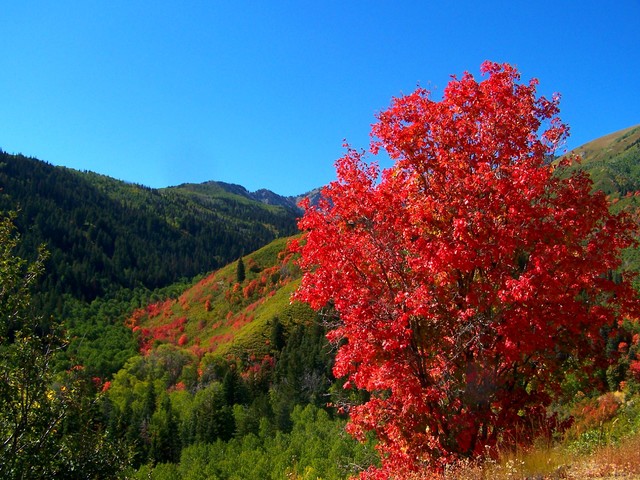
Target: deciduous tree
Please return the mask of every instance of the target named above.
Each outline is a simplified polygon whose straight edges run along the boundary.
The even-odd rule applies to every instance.
[[[563,377],[571,366],[587,371],[605,366],[603,327],[615,330],[624,317],[637,317],[637,302],[627,276],[616,282],[610,273],[620,267],[619,252],[633,243],[634,225],[625,214],[611,215],[604,194],[591,191],[591,181],[582,173],[559,175],[568,161],[557,166],[549,160],[569,131],[558,118],[558,96],[548,99],[536,94],[536,79],[524,84],[513,66],[486,62],[480,67],[485,78],[479,82],[469,72],[450,81],[438,102],[423,88],[393,101],[389,109],[379,114],[372,131],[372,154],[384,149],[395,163],[382,171],[352,147],[336,162],[337,180],[324,188],[319,206],[304,205],[305,213],[299,225],[306,232],[300,263],[305,272],[297,297],[319,310],[331,308],[338,320],[328,337],[339,346],[334,371],[337,376],[348,377],[346,385],[369,391],[371,400],[350,409],[350,432],[362,438],[368,430],[376,432],[383,461],[383,469],[366,472],[366,478],[402,478],[407,472],[439,468],[457,458],[485,453],[501,442],[529,441],[536,430],[549,424],[545,408],[559,391]]]
[[[14,215],[0,212],[0,479],[58,478],[113,478],[125,467],[128,460],[124,451],[117,445],[107,442],[99,423],[95,400],[95,384],[83,375],[83,367],[77,366],[67,372],[56,373],[52,367],[54,355],[65,344],[61,331],[33,313],[30,289],[43,271],[46,251],[40,247],[37,259],[31,263],[15,254],[20,238],[13,225]]]

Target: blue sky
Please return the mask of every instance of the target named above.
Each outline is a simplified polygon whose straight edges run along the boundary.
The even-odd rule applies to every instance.
[[[516,64],[526,82],[533,76],[540,80],[539,92],[548,96],[555,91],[562,93],[561,118],[571,126],[570,149],[598,137],[640,123],[640,0],[603,1],[373,1],[150,1],[134,0],[20,1],[6,0],[0,14],[0,148],[80,170],[90,170],[153,187],[218,180],[241,184],[250,190],[267,188],[284,195],[296,195],[335,179],[334,162],[342,153],[343,138],[356,148],[367,148],[373,115],[387,107],[392,97],[413,91],[418,84],[433,91],[437,99],[452,74],[460,75],[466,70],[477,75],[481,62],[487,60]]]

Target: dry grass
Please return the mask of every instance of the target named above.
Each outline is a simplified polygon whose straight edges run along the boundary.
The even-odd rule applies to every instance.
[[[518,452],[504,455],[499,462],[488,461],[484,463],[464,462],[448,470],[440,479],[445,480],[514,480],[597,479],[601,480],[618,479],[640,479],[640,434],[627,439],[615,446],[603,447],[588,455],[572,454],[563,447],[538,447],[527,452]]]
[[[615,478],[640,479],[640,434],[627,439],[616,446],[612,446],[602,447],[574,467],[575,475],[567,478]]]

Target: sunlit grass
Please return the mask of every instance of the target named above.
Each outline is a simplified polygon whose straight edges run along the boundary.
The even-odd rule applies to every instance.
[[[601,447],[589,454],[578,454],[561,445],[553,447],[538,447],[526,452],[504,454],[499,461],[489,461],[479,462],[467,461],[451,467],[440,478],[448,480],[524,480],[583,479],[640,479],[640,435],[634,435],[617,444]],[[426,476],[416,478],[439,478]]]
[[[570,429],[560,441],[541,441],[529,449],[517,449],[513,451],[502,451],[498,460],[464,461],[450,467],[441,478],[448,480],[501,480],[594,479],[640,479],[640,397],[636,395],[625,401],[615,417],[586,431]],[[438,478],[436,477],[416,477],[420,478]]]

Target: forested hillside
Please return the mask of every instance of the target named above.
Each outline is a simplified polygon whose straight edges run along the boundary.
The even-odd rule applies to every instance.
[[[103,387],[103,407],[108,413],[111,441],[128,443],[133,453],[132,461],[141,477],[151,470],[155,476],[166,470],[177,478],[188,478],[194,467],[212,477],[228,478],[242,470],[242,478],[280,478],[305,472],[329,478],[343,478],[377,461],[371,444],[361,445],[343,433],[344,417],[328,404],[357,400],[359,393],[342,391],[332,374],[333,351],[326,338],[325,318],[301,303],[289,301],[299,282],[300,272],[284,238],[278,240],[204,277],[181,293],[133,311],[125,323],[131,329],[140,354],[130,359]]]
[[[188,185],[157,190],[116,180],[98,174],[57,167],[35,159],[0,152],[0,211],[18,210],[17,225],[23,236],[21,253],[32,252],[37,245],[46,244],[51,255],[41,290],[45,297],[43,311],[60,313],[59,300],[64,293],[87,302],[123,288],[141,287],[155,289],[224,265],[280,236],[290,235],[296,231],[296,218],[300,213],[294,206],[268,205],[214,183],[204,186]]]

